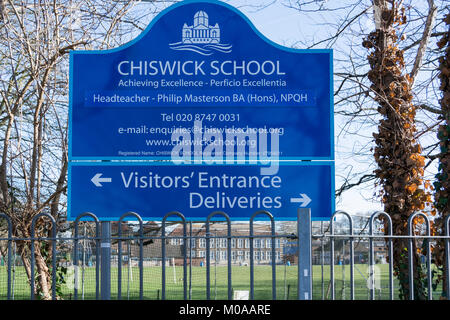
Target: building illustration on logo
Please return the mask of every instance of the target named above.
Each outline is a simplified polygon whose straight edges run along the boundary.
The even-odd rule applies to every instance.
[[[182,42],[185,43],[216,43],[216,44],[220,43],[220,29],[218,23],[213,26],[209,26],[209,18],[205,11],[198,11],[194,17],[194,22],[193,26],[189,26],[185,23],[182,30]]]
[[[221,32],[218,22],[213,25],[209,25],[209,16],[205,11],[201,10],[195,13],[193,21],[193,25],[184,24],[181,31],[182,41],[180,42],[169,44],[170,48],[174,50],[185,51],[192,51],[207,56],[211,55],[215,52],[227,53],[231,52],[232,45],[226,44],[221,44]]]

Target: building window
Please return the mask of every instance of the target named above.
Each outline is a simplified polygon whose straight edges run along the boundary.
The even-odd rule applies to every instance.
[[[261,259],[261,252],[259,251],[255,251],[254,254],[254,258],[257,262],[258,261]]]
[[[243,248],[244,244],[244,239],[238,239],[238,248]]]
[[[265,248],[265,239],[260,239],[261,247],[261,248]]]
[[[265,251],[262,251],[261,254],[261,260],[266,260],[266,255]]]
[[[272,239],[266,239],[266,248],[271,248],[272,247],[271,245],[272,241],[271,243]]]
[[[215,244],[214,240],[216,239],[212,239],[208,240],[210,241],[210,248],[214,248],[214,242]]]
[[[260,239],[254,239],[254,248],[260,248]]]
[[[236,248],[236,239],[232,239],[231,242],[231,244],[232,248]]]
[[[232,251],[232,260],[235,261],[236,259],[236,251]]]
[[[272,251],[267,251],[266,255],[267,253],[267,260],[272,260]]]
[[[245,239],[245,248],[249,248],[250,246],[250,239]]]
[[[227,252],[225,250],[221,250],[223,251],[220,251],[221,259],[222,260],[227,260]]]
[[[215,254],[215,252],[214,251],[210,251],[210,259],[213,260],[214,260]]]
[[[276,248],[280,248],[280,239],[276,239],[275,242]]]
[[[245,260],[250,260],[250,251],[245,251]]]
[[[170,240],[170,244],[173,245],[181,245],[185,242],[182,240],[184,240],[183,238],[171,238]]]
[[[227,248],[227,239],[223,238],[221,238],[220,241],[220,248]]]
[[[197,252],[199,258],[204,258],[205,256],[205,251],[202,250]]]
[[[202,248],[206,248],[206,239],[202,238],[200,239],[199,240],[199,247]]]
[[[196,240],[195,239],[191,239],[190,244],[191,242],[191,248],[195,248],[196,246]]]
[[[278,250],[276,253],[276,260],[281,260],[281,254]]]
[[[216,261],[220,261],[221,260],[220,251],[216,249],[215,251],[214,249]]]

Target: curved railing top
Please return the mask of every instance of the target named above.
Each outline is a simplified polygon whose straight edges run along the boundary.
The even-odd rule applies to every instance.
[[[3,213],[0,213],[0,218],[2,218],[6,220],[8,227],[8,237],[11,237],[12,235],[12,223],[11,218],[7,215]]]
[[[382,216],[387,220],[388,224],[388,235],[392,235],[392,220],[388,213],[387,213],[383,211],[377,211],[371,215],[369,221],[369,234],[372,235],[373,235],[373,224],[376,217]]]
[[[90,212],[85,212],[77,216],[76,220],[75,218],[75,223],[76,225],[80,222],[82,218],[89,217],[93,219],[95,223],[99,223],[99,220],[96,215]]]
[[[426,225],[426,235],[429,236],[431,235],[430,224],[430,223],[429,219],[427,215],[421,212],[416,212],[414,213],[408,217],[407,224],[408,231],[408,235],[413,235],[413,222],[415,218],[420,216],[423,217]]]
[[[446,236],[450,236],[450,215],[446,217],[445,222],[445,232]]]
[[[264,210],[262,210],[255,212],[250,218],[250,223],[253,223],[254,219],[258,216],[261,215],[265,215],[269,218],[271,222],[274,222],[274,218],[272,214],[268,211]]]
[[[130,211],[125,213],[119,218],[118,223],[118,236],[120,237],[122,234],[122,223],[124,219],[129,217],[133,217],[137,219],[139,223],[139,232],[141,236],[143,233],[143,221],[140,215],[134,212]]]
[[[353,220],[350,214],[345,211],[339,210],[332,215],[332,216],[330,220],[330,232],[333,236],[334,233],[333,222],[338,215],[344,215],[347,219],[349,223],[350,235],[353,235]]]
[[[185,216],[181,213],[177,211],[171,211],[164,216],[162,220],[162,235],[164,238],[165,234],[166,222],[169,217],[174,216],[181,218],[183,226],[183,234],[186,235],[186,220]]]
[[[41,212],[33,217],[32,219],[31,226],[31,237],[33,238],[35,234],[35,226],[38,219],[42,217],[48,217],[52,225],[52,237],[54,238],[56,235],[56,221],[54,217],[48,213],[44,212]]]
[[[207,224],[210,222],[213,217],[218,216],[223,216],[229,224],[230,222],[231,224],[231,220],[228,214],[222,211],[215,211],[208,215],[206,220]]]
[[[231,236],[231,220],[228,214],[222,211],[217,211],[213,212],[209,215],[208,216],[206,222],[206,235],[208,238],[209,234],[209,230],[211,219],[216,216],[222,216],[226,219],[227,225],[227,235],[230,236]]]
[[[99,228],[99,220],[97,217],[97,216],[90,212],[85,212],[81,214],[75,219],[74,229],[75,237],[79,236],[78,235],[79,223],[80,222],[82,218],[88,217],[93,219],[96,226],[96,236],[98,236],[100,231]]]
[[[393,235],[393,228],[392,219],[389,214],[383,211],[376,211],[369,217],[369,234],[373,235],[374,230],[373,226],[376,218],[382,216],[385,220],[388,227],[388,235]],[[413,222],[415,218],[420,217],[424,219],[426,226],[426,232],[427,236],[431,236],[431,230],[429,217],[425,214],[421,212],[416,212],[407,219],[407,226],[409,235],[413,235]],[[344,210],[339,210],[334,212],[330,219],[330,231],[333,236],[335,230],[334,225],[336,217],[340,215],[344,215],[349,223],[350,235],[353,235],[354,222],[352,216]],[[78,235],[78,230],[79,222],[84,218],[91,218],[96,225],[96,231],[99,232],[99,220],[97,216],[91,212],[85,212],[77,216],[74,221],[75,235]],[[45,212],[41,212],[33,217],[31,225],[31,234],[34,238],[36,222],[40,217],[47,217],[50,221],[53,227],[53,237],[56,233],[56,222],[53,216]],[[130,211],[122,215],[119,219],[118,233],[120,236],[122,231],[121,222],[126,218],[133,217],[138,220],[141,234],[143,231],[143,219],[138,213]],[[250,225],[250,229],[252,229],[255,219],[259,216],[263,215],[269,218],[272,225],[272,230],[275,223],[275,218],[268,210],[259,210],[252,214],[249,219]],[[206,227],[208,228],[213,217],[222,216],[226,221],[228,225],[228,229],[231,229],[231,219],[229,215],[222,211],[214,211],[206,217]],[[177,211],[171,211],[164,216],[162,220],[162,225],[163,233],[168,218],[174,216],[180,217],[185,229],[187,219],[183,214]],[[12,234],[12,221],[10,217],[4,213],[0,213],[0,219],[4,219],[7,221],[9,234]],[[450,236],[450,216],[446,216],[444,223],[444,231],[446,236]]]
[[[269,217],[271,224],[271,232],[273,236],[275,233],[275,221],[273,216],[269,211],[263,210],[261,210],[256,212],[251,216],[250,221],[250,236],[254,235],[253,234],[253,228],[254,220],[257,216],[262,215]]]
[[[181,213],[177,211],[171,211],[164,216],[162,220],[162,223],[165,224],[165,223],[169,217],[174,216],[178,216],[182,221],[184,224],[186,221],[186,220],[185,216]]]

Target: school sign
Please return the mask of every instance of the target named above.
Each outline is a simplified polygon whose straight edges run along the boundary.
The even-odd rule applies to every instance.
[[[251,176],[260,165],[231,168],[203,164],[203,168],[174,166],[172,171],[166,166],[156,166],[150,162],[135,164],[132,160],[174,160],[174,153],[184,161],[205,159],[205,153],[213,165],[225,160],[231,149],[226,143],[228,135],[244,134],[258,143],[241,147],[241,156],[253,159],[263,158],[267,160],[321,160],[321,166],[303,163],[297,167],[280,165],[281,187],[255,189],[251,187],[239,190],[242,195],[258,195],[260,199],[277,197],[274,192],[290,191],[289,197],[277,204],[275,218],[292,218],[296,213],[287,213],[293,204],[307,202],[316,218],[329,217],[334,209],[334,174],[332,50],[300,50],[281,47],[262,36],[242,13],[229,5],[216,1],[182,1],[160,13],[137,38],[124,46],[112,50],[98,51],[75,51],[71,53],[69,150],[70,167],[69,172],[69,218],[73,219],[86,207],[82,203],[99,192],[107,199],[118,189],[103,186],[129,181],[124,175],[136,165],[135,175],[146,176],[158,174],[169,176],[175,172],[181,176],[183,170],[193,172],[194,176],[209,170],[218,176],[222,169],[240,177]],[[171,195],[146,186],[145,201],[174,204],[173,200],[164,197],[184,196],[183,187]],[[198,218],[199,199],[204,197],[200,190],[191,191],[193,207],[187,202],[182,205],[183,215]],[[157,205],[158,210],[141,210],[143,217],[158,218],[165,214],[166,207]],[[105,163],[103,175],[100,162],[93,167],[78,161],[121,160],[122,167]],[[123,191],[124,197],[131,199],[144,191],[126,187]],[[227,210],[233,218],[249,218],[250,212]],[[295,175],[300,173],[308,177],[301,186]],[[226,190],[210,188],[209,193],[222,195]],[[112,218],[110,213],[98,208],[104,217]],[[106,173],[118,177],[113,180]],[[84,199],[74,195],[84,194]],[[89,188],[95,191],[85,194]],[[266,209],[263,204],[258,209]]]

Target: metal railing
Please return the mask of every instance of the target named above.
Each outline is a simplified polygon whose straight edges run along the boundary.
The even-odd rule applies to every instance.
[[[248,234],[233,234],[233,223],[226,212],[211,212],[204,222],[204,232],[198,235],[192,235],[192,225],[181,212],[170,212],[162,218],[158,234],[144,235],[144,220],[137,213],[128,212],[120,217],[116,234],[105,240],[118,246],[114,254],[117,259],[117,282],[109,276],[110,284],[117,285],[117,295],[111,298],[123,299],[123,266],[126,256],[128,267],[127,298],[130,298],[130,273],[132,269],[133,255],[137,265],[139,282],[137,299],[149,299],[148,289],[149,285],[144,279],[146,271],[152,270],[152,289],[157,288],[157,299],[168,299],[167,292],[168,267],[172,261],[175,283],[178,278],[175,274],[177,268],[182,268],[182,300],[192,299],[192,271],[194,267],[205,279],[196,281],[203,287],[205,300],[215,299],[211,293],[212,284],[211,277],[213,264],[217,268],[217,247],[219,239],[226,239],[225,252],[225,264],[220,266],[221,270],[226,269],[225,298],[231,300],[235,288],[248,287],[249,299],[261,298],[256,292],[255,275],[260,265],[255,266],[255,254],[259,248],[255,248],[255,239],[269,239],[264,251],[269,257],[264,265],[264,276],[270,277],[265,291],[272,291],[269,299],[276,300],[278,296],[300,298],[299,278],[301,273],[299,267],[293,273],[297,278],[287,286],[287,265],[295,269],[298,264],[298,251],[288,259],[283,247],[277,248],[277,240],[290,240],[297,239],[298,234],[276,232],[276,220],[269,211],[255,211],[248,223]],[[311,282],[321,281],[321,286],[313,286],[314,299],[337,299],[336,286],[341,283],[342,291],[341,298],[347,298],[344,294],[347,290],[351,300],[364,298],[360,293],[356,294],[356,283],[366,279],[367,299],[376,300],[375,270],[376,263],[375,244],[377,239],[385,242],[385,247],[388,299],[395,299],[396,282],[393,267],[394,262],[393,243],[394,239],[405,239],[409,245],[405,248],[408,253],[413,251],[415,242],[421,242],[425,252],[424,259],[427,299],[431,300],[436,289],[433,285],[436,268],[433,264],[431,247],[434,242],[440,241],[445,243],[444,265],[441,277],[450,279],[450,217],[446,217],[443,235],[432,235],[428,217],[420,212],[408,217],[406,235],[394,235],[391,218],[384,212],[376,212],[368,218],[368,232],[355,233],[352,215],[342,211],[338,211],[330,218],[328,232],[322,231],[311,235],[311,240],[320,240],[320,245],[314,248],[321,251],[321,269],[312,270]],[[90,268],[95,274],[95,278],[86,282],[83,275],[82,300],[85,296],[85,286],[93,288],[91,298],[102,299],[105,271],[101,270],[101,255],[105,239],[101,232],[101,222],[93,213],[85,212],[73,222],[73,236],[59,235],[55,218],[43,212],[33,218],[29,238],[14,237],[11,219],[6,214],[0,214],[0,219],[6,220],[6,233],[0,239],[6,245],[2,253],[6,268],[0,266],[0,296],[7,300],[28,298],[18,295],[17,278],[17,253],[13,247],[17,242],[27,243],[30,251],[28,257],[29,271],[35,281],[26,280],[29,286],[29,299],[36,299],[37,288],[36,261],[29,258],[35,256],[37,247],[47,241],[52,254],[47,260],[51,285],[51,298],[80,299],[80,271],[84,276],[86,265],[85,259],[80,263],[80,247],[86,255],[86,243],[90,243],[90,261],[95,261],[95,268]],[[362,242],[368,244],[368,274],[366,278],[355,263],[355,246]],[[233,247],[232,241],[249,240],[249,269],[237,259],[232,258],[239,248]],[[408,254],[408,271],[409,299],[414,300],[414,255]],[[36,222],[43,217],[49,219],[50,237],[36,237]],[[193,240],[205,239],[205,256],[193,256]],[[58,272],[64,260],[65,266],[74,267],[74,279],[62,279]],[[336,247],[341,242],[348,247],[348,253],[340,254],[342,260],[349,262],[338,265],[335,257],[338,253]],[[255,232],[255,222],[256,218],[265,218],[269,230]],[[94,231],[89,235],[80,235],[80,222],[90,223]],[[145,254],[146,243],[160,243],[159,253]],[[72,281],[73,290],[62,297],[57,285],[59,280],[65,282],[70,290]],[[123,228],[125,220],[134,220],[132,234],[124,235]],[[413,220],[419,217],[423,219],[422,231],[419,235],[414,229]],[[377,218],[382,218],[386,230],[381,233],[376,231]],[[169,219],[172,226],[176,223],[182,233],[172,234],[168,228]],[[336,225],[338,218],[344,218],[347,233],[343,233],[342,225],[338,231]],[[211,228],[219,223],[226,223],[218,235],[212,233]],[[182,245],[168,247],[169,240],[179,239]],[[248,277],[249,285],[239,283],[242,279],[241,269]],[[70,259],[60,259],[63,251],[61,243],[70,249],[64,249]],[[134,254],[130,245],[125,255],[123,245],[133,241]],[[440,291],[450,293],[449,280]],[[176,260],[173,252],[169,254],[168,249],[180,249]],[[335,268],[341,268],[342,280],[337,277]],[[216,255],[212,258],[212,241],[216,246]],[[329,262],[325,263],[323,254],[329,251]],[[285,295],[277,295],[281,282]],[[328,289],[325,295],[325,279],[328,278]],[[234,272],[240,276],[234,282]],[[200,267],[193,266],[199,259]],[[159,285],[155,283],[155,279],[161,279]],[[348,286],[345,276],[349,274]],[[329,276],[324,272],[329,267]],[[203,260],[206,268],[201,267]],[[188,234],[189,223],[191,227]]]

